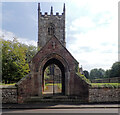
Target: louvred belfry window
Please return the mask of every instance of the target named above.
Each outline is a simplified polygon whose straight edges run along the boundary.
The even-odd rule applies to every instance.
[[[54,24],[50,23],[50,24],[48,28],[48,35],[54,35],[55,33],[55,28]]]

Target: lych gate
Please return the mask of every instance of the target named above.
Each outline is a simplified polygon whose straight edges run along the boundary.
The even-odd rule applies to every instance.
[[[51,7],[51,15],[47,15],[47,13],[46,12],[44,16],[40,11],[40,3],[38,6],[38,31],[38,46],[40,49],[38,52],[32,59],[29,63],[30,68],[30,72],[26,77],[22,79],[17,83],[18,89],[18,101],[19,103],[23,103],[29,98],[33,96],[41,97],[45,94],[43,94],[44,88],[44,72],[46,68],[47,67],[52,64],[54,64],[58,66],[61,71],[62,91],[61,90],[62,95],[69,96],[75,96],[79,97],[84,101],[88,101],[88,84],[83,80],[79,77],[77,73],[79,72],[78,70],[79,64],[77,61],[66,48],[65,45],[65,4],[64,6],[62,15],[58,15],[58,13],[55,15],[53,15],[52,10],[53,10]],[[54,34],[50,34],[50,26],[48,26],[52,23],[54,23]]]
[[[51,54],[47,54],[46,57],[45,56],[42,62],[41,61],[39,68],[40,78],[42,79],[40,85],[40,90],[38,91],[42,91],[38,94],[42,95],[43,94],[44,84],[44,72],[46,67],[52,64],[53,64],[57,65],[60,69],[62,74],[61,73],[62,81],[62,94],[65,94],[65,91],[67,91],[67,86],[64,85],[66,84],[67,85],[68,84],[67,77],[69,72],[69,68],[67,63],[64,58],[59,55],[56,53],[49,53]]]
[[[45,85],[44,81],[45,83],[45,79],[44,72],[47,66],[54,64],[58,66],[60,68],[61,72],[61,76],[58,77],[61,77],[61,83],[60,81],[58,82],[62,84],[61,94],[64,95],[65,93],[65,68],[63,64],[57,59],[56,58],[52,58],[47,61],[42,69],[42,95],[45,88],[44,84]],[[53,92],[51,93],[55,94],[55,81],[54,77],[55,77],[53,73]],[[53,69],[54,69],[54,68],[53,67]]]
[[[39,85],[35,87],[39,87],[38,92],[36,90],[36,95],[40,95],[39,96],[43,95],[44,79],[44,72],[46,67],[52,64],[53,64],[57,65],[60,69],[62,74],[62,94],[67,95],[69,95],[70,92],[69,91],[70,74],[71,73],[75,74],[76,68],[78,65],[78,63],[68,51],[54,35],[47,43],[33,58],[31,62],[31,66],[31,70],[33,70],[32,68],[34,68],[34,69],[37,73],[37,78],[39,79],[37,84]],[[53,41],[54,41],[56,45],[55,44],[55,49],[53,46]],[[73,82],[71,79],[71,83]],[[38,80],[33,80],[36,81]],[[71,68],[70,66],[71,64]],[[34,71],[33,73],[35,73]]]

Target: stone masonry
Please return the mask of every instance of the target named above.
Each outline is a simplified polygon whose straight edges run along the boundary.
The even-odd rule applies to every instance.
[[[41,48],[44,46],[51,37],[51,36],[55,35],[64,46],[65,46],[65,3],[64,5],[63,12],[61,16],[57,11],[56,15],[53,14],[53,7],[51,7],[51,11],[49,16],[47,12],[45,12],[44,16],[41,11],[40,13],[40,4],[38,4],[38,47]]]
[[[120,88],[109,88],[103,87],[101,88],[89,88],[89,102],[93,102],[91,103],[96,102],[98,103],[103,102],[108,102],[106,103],[110,102],[108,103],[113,102],[117,102],[118,103],[119,102],[120,92]]]
[[[33,58],[30,63],[30,72],[27,76],[17,83],[18,89],[18,101],[19,103],[23,103],[26,99],[27,97],[34,96],[42,96],[43,88],[43,72],[45,67],[52,63],[56,64],[61,69],[63,77],[63,84],[65,85],[64,94],[65,95],[71,95],[83,97],[84,95],[87,99],[88,97],[88,84],[80,79],[82,79],[78,76],[77,76],[76,72],[78,72],[78,63],[75,59],[64,46],[54,35],[46,44]],[[55,44],[55,46],[53,46],[53,41]],[[83,85],[83,86],[80,85],[84,84]],[[79,92],[78,90],[79,88]],[[85,95],[86,93],[86,97]]]
[[[40,49],[37,53],[32,59],[29,63],[30,71],[30,73],[23,78],[16,84],[17,88],[8,88],[10,89],[5,88],[1,88],[2,92],[3,99],[2,100],[3,103],[25,103],[27,99],[33,96],[42,97],[43,97],[44,79],[44,72],[46,68],[47,67],[52,64],[56,64],[60,69],[62,74],[62,95],[66,96],[70,96],[79,97],[81,100],[81,102],[110,102],[110,101],[114,102],[118,101],[118,97],[120,97],[120,93],[119,89],[101,88],[102,89],[94,88],[90,88],[90,85],[83,80],[77,73],[79,72],[78,70],[79,64],[78,62],[71,54],[66,48],[65,43],[65,4],[64,6],[62,15],[59,15],[57,12],[56,15],[53,15],[53,9],[51,6],[51,12],[49,16],[46,12],[43,16],[40,10],[40,4],[38,4],[38,46]]]
[[[113,78],[106,78],[97,80],[95,79],[90,81],[93,83],[120,83],[120,77],[115,77]]]
[[[0,88],[1,91],[2,89],[2,103],[18,103],[17,100],[17,88],[15,86],[11,87],[10,88],[8,87]]]
[[[83,97],[86,93],[86,96],[85,96],[88,100],[88,84],[80,79],[81,79],[76,73],[78,72],[78,68],[79,64],[77,61],[66,48],[65,45],[65,3],[64,6],[62,15],[59,15],[57,12],[56,15],[53,15],[53,9],[51,6],[51,12],[49,16],[46,12],[44,16],[40,11],[40,4],[38,4],[38,46],[40,49],[37,54],[33,57],[29,64],[30,66],[30,72],[27,76],[17,83],[18,91],[18,103],[24,103],[24,101],[28,98],[32,96],[39,96],[39,97],[43,96],[44,82],[44,72],[45,68],[52,64],[56,64],[60,69],[62,73],[62,94],[68,96],[78,96]],[[80,88],[81,86],[82,83],[84,88]],[[75,81],[78,80],[77,82]],[[78,90],[79,88],[79,92]]]
[[[82,90],[79,90],[81,89],[75,87],[76,90],[74,91],[78,94],[75,95],[79,95],[81,99],[82,99],[84,100],[80,102],[96,103],[116,103],[114,102],[118,103],[119,101],[120,93],[120,89],[118,88],[103,88],[105,87],[101,88],[89,88],[89,99],[87,96],[88,94],[83,93],[85,92],[81,92]],[[2,101],[0,102],[5,103],[19,103],[18,101],[17,88],[0,88],[0,92],[2,89]],[[84,87],[84,82],[82,80],[81,83],[83,83],[83,84],[79,85],[81,86],[79,87],[83,89]],[[80,83],[78,79],[77,82],[79,82]],[[80,77],[76,78],[79,79],[79,78]],[[84,95],[81,95],[82,94]]]

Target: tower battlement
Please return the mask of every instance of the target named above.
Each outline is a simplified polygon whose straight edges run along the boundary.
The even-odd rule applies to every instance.
[[[47,17],[56,16],[54,17],[62,18],[63,17],[63,13],[61,14],[60,15],[57,11],[55,15],[48,14],[48,12],[43,12],[45,13],[40,12],[40,17]]]
[[[55,15],[48,14],[48,12],[43,12],[45,13],[40,12],[40,16],[43,17],[48,16],[48,17],[52,16],[56,16],[61,17],[63,16],[63,14],[59,14],[57,11]]]
[[[49,12],[44,12],[44,15],[40,10],[40,3],[38,3],[38,46],[39,48],[43,47],[50,38],[54,35],[58,38],[58,39],[64,46],[66,45],[65,40],[65,3],[63,9],[63,13],[61,14],[58,13],[60,12],[56,12],[56,15],[53,14],[53,7],[51,7],[50,14],[47,13]]]

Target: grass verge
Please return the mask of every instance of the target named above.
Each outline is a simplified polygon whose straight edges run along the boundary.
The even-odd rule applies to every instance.
[[[17,83],[8,84],[0,83],[0,85],[15,85]]]
[[[113,88],[120,88],[120,83],[91,83],[91,86],[94,87],[100,88],[100,87]]]

